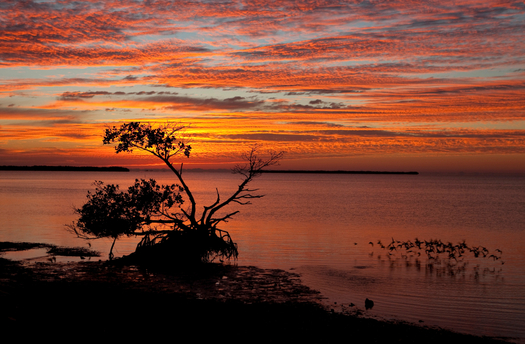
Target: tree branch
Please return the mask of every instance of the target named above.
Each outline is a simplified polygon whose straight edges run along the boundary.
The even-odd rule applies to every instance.
[[[216,188],[217,198],[215,202],[210,206],[204,206],[204,210],[201,217],[200,222],[201,225],[204,225],[204,221],[206,217],[207,212],[215,206],[220,203],[220,195],[218,189],[219,188]]]
[[[210,225],[215,228],[216,227],[218,223],[223,222],[227,222],[227,219],[231,218],[234,215],[238,213],[239,213],[239,211],[235,211],[221,218],[217,218],[213,219],[210,220]]]
[[[127,191],[120,191],[118,185],[104,185],[101,181],[96,184],[96,192],[92,193],[88,192],[88,202],[81,208],[76,210],[81,217],[68,228],[80,237],[91,238],[109,237],[114,238],[110,256],[116,239],[123,235],[132,235],[144,237],[138,245],[137,250],[159,244],[161,250],[168,248],[169,255],[182,251],[203,261],[210,261],[216,255],[228,258],[238,256],[237,247],[227,232],[216,228],[219,223],[226,222],[240,211],[234,211],[222,216],[214,217],[217,212],[232,202],[242,205],[249,204],[252,199],[260,198],[265,195],[257,195],[258,189],[248,189],[248,185],[263,169],[276,164],[284,154],[271,151],[269,157],[265,159],[259,158],[256,146],[242,156],[246,163],[242,166],[236,165],[232,171],[244,177],[235,192],[223,201],[218,190],[215,202],[208,206],[204,206],[200,220],[196,219],[197,205],[193,194],[182,177],[183,163],[176,168],[170,160],[173,156],[183,153],[186,158],[190,156],[191,146],[174,135],[185,127],[168,124],[155,127],[137,122],[129,122],[117,127],[107,128],[103,140],[104,144],[117,143],[115,147],[116,153],[138,150],[146,152],[160,159],[175,175],[179,183],[171,185],[158,185],[155,180],[136,180],[134,185],[130,186]],[[183,208],[182,204],[186,199],[190,204]],[[170,212],[174,205],[178,207],[177,212]],[[169,241],[175,244],[165,245]]]
[[[250,190],[245,188],[252,180],[252,179],[261,174],[264,168],[277,164],[284,154],[284,152],[278,152],[270,151],[270,155],[268,159],[264,160],[258,157],[257,153],[258,147],[253,147],[248,154],[243,154],[242,158],[248,161],[244,166],[236,165],[233,170],[233,173],[242,174],[245,178],[243,181],[238,187],[237,191],[233,193],[230,197],[223,202],[212,207],[208,212],[205,223],[210,225],[213,214],[225,206],[232,202],[240,204],[249,204],[249,202],[241,202],[240,199],[249,198],[260,198],[264,195],[242,195],[243,192],[257,191],[257,189]]]

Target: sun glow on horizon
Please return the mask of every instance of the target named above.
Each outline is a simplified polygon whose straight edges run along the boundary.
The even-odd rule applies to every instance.
[[[525,5],[492,0],[481,2],[467,0],[407,5],[403,0],[380,3],[337,1],[272,1],[214,2],[195,0],[182,3],[165,0],[127,2],[19,1],[7,0],[0,7],[0,158],[4,165],[69,164],[148,166],[151,162],[146,156],[117,156],[101,142],[103,128],[127,121],[188,123],[195,154],[186,163],[213,168],[230,165],[252,144],[287,152],[283,167],[314,169],[360,169],[450,171],[475,170],[525,173]]]

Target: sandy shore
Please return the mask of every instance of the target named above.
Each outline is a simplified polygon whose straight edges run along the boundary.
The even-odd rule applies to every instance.
[[[335,342],[382,343],[387,342],[410,343],[438,343],[449,342],[474,343],[493,343],[495,339],[471,336],[402,323],[385,322],[357,316],[364,311],[356,308],[353,315],[332,313],[320,306],[321,295],[301,284],[299,276],[280,270],[267,270],[251,267],[211,264],[195,269],[155,269],[101,261],[70,263],[37,262],[23,263],[0,258],[0,328],[3,334],[15,333],[18,339],[31,338],[94,339],[145,340],[160,339],[179,340],[183,342],[209,340],[229,342]]]

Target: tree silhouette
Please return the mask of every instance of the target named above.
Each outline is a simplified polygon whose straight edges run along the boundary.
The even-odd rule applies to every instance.
[[[154,180],[135,180],[135,184],[129,187],[127,191],[120,191],[118,185],[111,184],[107,185],[99,181],[95,181],[96,191],[87,193],[87,201],[81,208],[75,209],[80,218],[67,227],[80,237],[89,239],[106,237],[113,238],[113,243],[110,250],[110,259],[113,258],[112,250],[116,240],[123,236],[142,236],[134,255],[146,259],[152,259],[165,261],[208,262],[218,257],[221,261],[225,258],[236,258],[238,254],[237,246],[232,240],[228,232],[217,227],[220,223],[228,221],[237,211],[218,216],[218,212],[231,203],[249,204],[252,199],[264,197],[255,193],[258,189],[249,189],[247,185],[267,167],[277,164],[284,153],[271,151],[266,159],[260,158],[256,146],[242,156],[246,164],[234,166],[233,173],[242,175],[243,179],[234,193],[222,200],[218,190],[215,202],[208,206],[204,206],[200,215],[197,215],[197,203],[189,187],[183,179],[183,163],[176,169],[171,160],[175,156],[190,157],[192,147],[177,136],[184,127],[170,123],[155,127],[137,122],[129,122],[117,127],[106,129],[103,140],[104,144],[115,144],[116,153],[138,150],[152,154],[164,162],[176,176],[177,184],[167,185],[160,185]]]

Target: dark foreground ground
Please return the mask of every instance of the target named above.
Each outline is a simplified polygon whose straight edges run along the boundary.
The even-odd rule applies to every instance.
[[[318,304],[319,294],[301,285],[297,276],[280,270],[264,270],[252,267],[210,265],[191,270],[155,269],[104,262],[61,263],[45,262],[27,264],[0,258],[0,332],[4,339],[13,338],[12,342],[36,338],[75,342],[91,340],[158,340],[176,342],[282,343],[303,341],[307,343],[453,343],[494,343],[495,339],[476,337],[401,323],[383,322],[354,315],[332,314]]]

